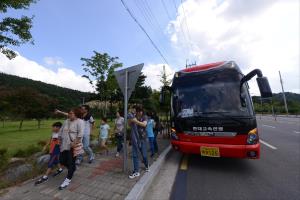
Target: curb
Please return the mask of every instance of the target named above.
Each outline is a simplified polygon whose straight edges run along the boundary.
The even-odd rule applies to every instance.
[[[138,200],[142,199],[149,188],[153,181],[155,176],[157,175],[161,168],[164,163],[165,159],[167,155],[170,151],[171,149],[171,145],[169,145],[160,155],[158,159],[150,166],[150,172],[144,173],[144,174],[138,181],[134,186],[126,197],[125,200]]]

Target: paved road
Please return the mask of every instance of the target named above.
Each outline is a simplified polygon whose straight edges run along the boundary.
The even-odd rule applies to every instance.
[[[171,195],[171,199],[219,199],[261,199],[265,200],[272,199],[300,199],[300,118],[277,118],[277,122],[271,117],[261,117],[257,116],[259,132],[262,144],[261,147],[261,159],[257,160],[220,158],[218,159],[200,157],[196,155],[184,156],[178,160],[179,169],[176,176]]]

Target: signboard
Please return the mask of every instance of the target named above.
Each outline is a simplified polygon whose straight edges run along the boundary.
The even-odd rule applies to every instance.
[[[127,130],[127,121],[128,101],[131,95],[135,88],[136,83],[144,65],[143,63],[134,66],[117,71],[114,72],[116,78],[119,86],[124,96],[124,121],[125,129],[123,130]],[[127,131],[124,131],[124,146],[123,165],[123,171],[127,173],[127,145],[126,138]]]
[[[116,78],[120,88],[124,96],[125,96],[125,94],[126,88],[125,90],[126,82],[126,72],[127,74],[127,101],[128,101],[133,91],[134,91],[135,85],[141,72],[144,65],[143,63],[141,64],[140,64],[114,72]]]

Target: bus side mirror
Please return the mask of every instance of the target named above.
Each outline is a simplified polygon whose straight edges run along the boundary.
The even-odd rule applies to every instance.
[[[268,79],[265,77],[259,77],[255,79],[257,80],[257,82],[261,95],[262,98],[267,98],[272,97],[272,91],[269,84]]]

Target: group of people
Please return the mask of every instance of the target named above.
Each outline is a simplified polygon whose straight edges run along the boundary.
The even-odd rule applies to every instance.
[[[67,187],[70,183],[77,166],[83,161],[84,151],[87,155],[88,159],[88,163],[92,163],[95,158],[95,154],[90,147],[90,136],[94,128],[95,121],[90,112],[90,107],[87,105],[82,105],[81,107],[72,109],[67,113],[57,110],[54,112],[57,114],[61,114],[68,117],[64,122],[65,123],[55,122],[52,126],[52,134],[49,143],[50,147],[49,149],[50,157],[46,173],[35,182],[36,185],[40,184],[48,180],[48,177],[57,164],[58,168],[53,174],[54,177],[62,173],[65,167],[68,171],[67,176],[63,182],[59,187],[61,190]],[[158,154],[158,147],[156,139],[159,129],[158,127],[159,121],[158,117],[154,114],[149,112],[145,116],[143,109],[138,106],[133,106],[130,110],[128,116],[128,123],[131,129],[131,138],[130,143],[132,147],[133,172],[129,176],[130,179],[140,176],[139,169],[139,154],[141,155],[146,171],[149,171],[149,167],[147,149],[147,139],[149,144],[150,157],[154,157],[157,152]],[[120,112],[117,112],[113,130],[117,143],[116,157],[119,157],[121,152],[123,151],[123,146],[125,127],[125,121]],[[107,155],[109,151],[107,144],[109,137],[110,127],[107,122],[107,119],[103,117],[101,120],[99,135],[99,146],[101,155],[104,150]]]

